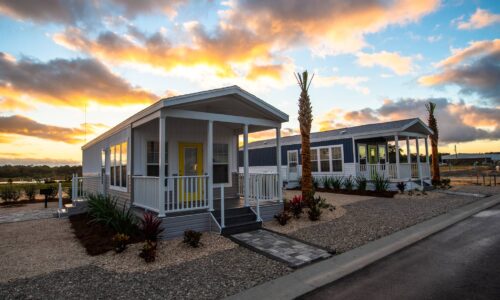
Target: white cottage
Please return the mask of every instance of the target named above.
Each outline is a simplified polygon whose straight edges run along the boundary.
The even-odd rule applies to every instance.
[[[134,115],[83,146],[83,176],[74,187],[76,193],[100,193],[116,197],[122,206],[132,206],[137,210],[149,210],[157,213],[163,220],[166,238],[178,236],[188,229],[232,233],[260,227],[262,220],[270,219],[278,211],[282,209],[282,180],[279,172],[263,175],[249,173],[248,154],[248,133],[272,129],[276,130],[275,146],[280,148],[280,132],[281,124],[288,121],[288,115],[236,85],[224,88],[211,90],[162,99]],[[243,135],[244,145],[241,183],[238,174],[238,136]],[[281,161],[281,151],[275,151],[275,161]]]

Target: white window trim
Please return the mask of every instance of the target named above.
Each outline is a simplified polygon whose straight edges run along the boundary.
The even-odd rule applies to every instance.
[[[294,173],[298,173],[299,159],[299,152],[296,148],[295,150],[288,150],[287,153],[287,164],[288,172],[291,172],[289,171],[290,165],[290,153],[296,153],[296,167],[297,171]]]
[[[144,173],[146,177],[154,177],[158,178],[160,176],[149,176],[147,172],[148,172],[148,166],[153,166],[158,165],[159,167],[159,160],[158,163],[148,163],[148,143],[153,142],[155,142],[159,144],[159,141],[155,140],[147,140],[146,142],[145,161],[145,168]],[[167,170],[167,174],[169,174],[169,176],[166,176],[167,179],[170,175],[171,173],[169,169],[168,170],[169,164],[169,156],[168,154],[171,152],[167,150],[169,145],[168,141],[164,142],[166,143],[165,148],[167,153],[167,156],[165,160],[165,170]],[[160,155],[158,151],[158,156]]]
[[[343,174],[345,169],[344,156],[343,145],[341,144],[337,144],[335,145],[329,145],[323,146],[313,147],[310,149],[311,151],[315,150],[317,154],[317,159],[316,161],[317,165],[317,169],[320,170],[321,168],[321,162],[320,153],[319,149],[328,149],[329,161],[329,167],[330,171],[326,172],[321,171],[317,172],[312,172],[312,174],[320,175],[327,174]],[[341,149],[341,153],[342,171],[338,172],[338,171],[334,172],[333,170],[332,159],[332,153],[331,148],[335,148],[333,147],[338,147]]]
[[[122,172],[120,172],[120,181],[119,179],[120,184],[119,186],[113,185],[111,183],[111,176],[109,176],[109,189],[112,190],[123,192],[128,192],[129,181],[126,181],[126,187],[122,187],[121,184],[122,179],[121,178]],[[115,147],[115,153],[116,151],[116,146],[120,145],[120,167],[121,165],[121,154],[122,156],[121,146],[123,143],[127,143],[127,157],[126,176],[130,175],[129,174],[128,170],[129,162],[129,142],[127,138],[126,140],[119,143],[114,144],[111,146]],[[111,171],[112,161],[111,152],[112,151],[109,151],[110,155],[110,173]],[[116,170],[114,167],[114,173],[115,171],[114,178],[116,182]],[[112,166],[115,167],[117,166]]]

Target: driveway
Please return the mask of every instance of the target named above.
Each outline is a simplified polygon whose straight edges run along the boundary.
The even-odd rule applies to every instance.
[[[500,299],[500,204],[490,209],[483,211],[451,227],[353,274],[303,297],[303,299]]]

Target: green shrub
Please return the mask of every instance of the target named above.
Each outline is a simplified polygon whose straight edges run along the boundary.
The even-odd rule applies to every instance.
[[[329,178],[326,176],[322,177],[321,178],[321,185],[324,187],[322,188],[328,189],[329,187]]]
[[[360,175],[359,175],[357,176],[356,176],[355,180],[357,188],[357,190],[361,191],[365,191],[367,187],[367,180],[364,176]]]
[[[139,256],[143,258],[147,263],[154,262],[156,257],[156,249],[157,245],[151,241],[147,240],[146,240],[144,245],[139,255]]]
[[[346,177],[343,182],[344,186],[345,189],[349,191],[352,191],[353,189],[354,184],[354,180],[351,175],[347,177]]]
[[[114,248],[116,253],[120,253],[124,251],[126,249],[128,242],[130,238],[128,235],[122,233],[118,233],[114,235],[112,241],[113,239]]]
[[[99,222],[111,228],[116,232],[125,234],[129,236],[133,235],[137,230],[137,219],[130,208],[124,206],[121,210],[117,206],[117,202],[116,198],[112,198],[109,196],[105,196],[101,194],[96,195],[89,195],[87,204],[88,206],[88,212],[93,222]]]
[[[21,195],[20,190],[17,186],[16,188],[12,183],[10,183],[1,187],[0,192],[0,198],[7,202],[13,202],[17,201],[20,197]]]
[[[340,190],[342,186],[343,181],[343,177],[330,177],[330,183],[331,187],[335,190]]]
[[[389,180],[382,175],[381,177],[377,172],[373,178],[373,182],[375,187],[375,191],[379,192],[383,192],[388,190],[389,186]]]
[[[195,248],[199,247],[200,243],[200,238],[201,240],[202,233],[197,231],[192,230],[188,230],[184,232],[184,238],[183,243],[185,243]]]
[[[318,190],[317,189],[319,185],[320,181],[318,178],[314,177],[312,177],[312,182],[314,190]]]
[[[325,200],[320,197],[315,197],[317,198],[313,198],[313,200],[309,202],[309,205],[308,216],[311,221],[315,221],[319,220],[322,213],[321,209],[322,203],[326,203],[323,201]]]
[[[400,192],[400,193],[404,193],[406,187],[406,183],[404,182],[399,182],[397,185],[397,187]]]
[[[24,189],[25,194],[28,199],[28,200],[33,201],[35,200],[37,192],[37,188],[35,184],[29,184],[25,186]]]

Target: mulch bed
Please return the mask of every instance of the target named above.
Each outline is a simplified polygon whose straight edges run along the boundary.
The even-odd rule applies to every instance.
[[[86,213],[81,214],[70,216],[69,218],[71,225],[76,237],[85,248],[87,253],[92,256],[99,255],[114,249],[114,247],[112,239],[116,232],[110,228],[100,223],[92,222],[90,216]],[[141,235],[138,233],[130,237],[129,244],[143,242],[144,240]]]

